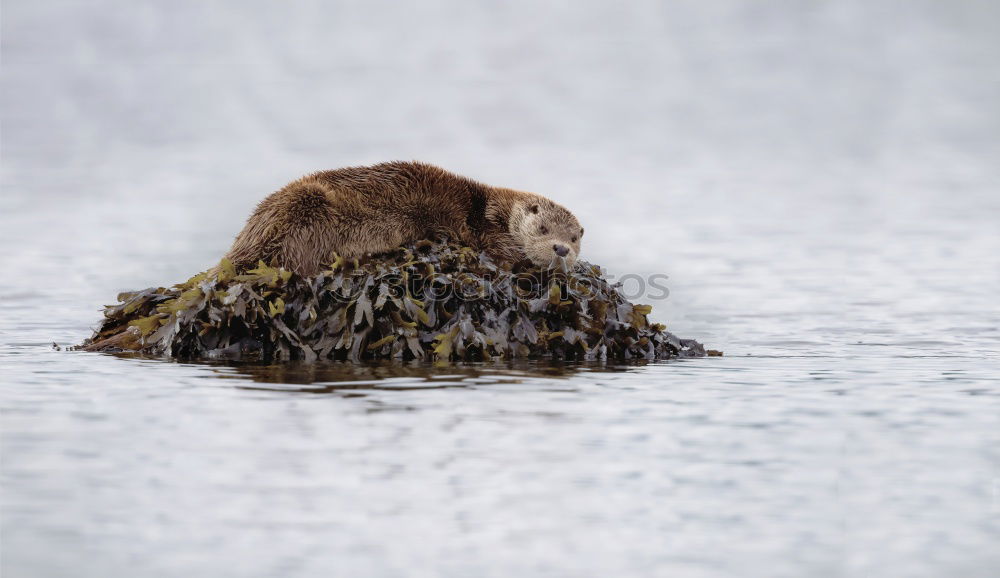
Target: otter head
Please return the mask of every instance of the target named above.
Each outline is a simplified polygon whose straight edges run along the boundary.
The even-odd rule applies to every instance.
[[[543,197],[533,195],[524,201],[517,204],[509,222],[510,233],[519,243],[528,259],[540,267],[554,266],[562,262],[567,266],[572,266],[578,258],[581,240],[584,230],[574,215],[567,209]]]

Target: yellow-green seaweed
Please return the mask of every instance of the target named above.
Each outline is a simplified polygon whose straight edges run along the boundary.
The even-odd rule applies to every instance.
[[[185,359],[289,360],[415,358],[442,361],[481,360],[518,357],[593,360],[658,359],[705,356],[705,350],[697,341],[678,339],[661,325],[647,322],[652,306],[631,304],[620,292],[621,287],[606,280],[597,266],[581,262],[568,271],[542,270],[524,262],[508,268],[470,249],[445,243],[422,241],[387,254],[349,261],[336,257],[328,269],[308,278],[260,262],[253,270],[238,271],[227,261],[172,288],[155,288],[119,294],[119,303],[106,308],[102,325],[81,347],[92,350],[124,350]]]

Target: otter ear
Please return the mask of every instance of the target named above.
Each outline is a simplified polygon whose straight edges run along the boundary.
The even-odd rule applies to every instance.
[[[530,213],[534,214],[538,214],[540,208],[538,204],[532,204],[528,209]]]

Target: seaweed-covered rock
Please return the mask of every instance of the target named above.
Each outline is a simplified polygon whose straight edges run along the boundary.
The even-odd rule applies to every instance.
[[[678,339],[661,325],[648,323],[649,305],[632,305],[619,293],[620,286],[606,282],[597,266],[580,262],[570,271],[543,270],[523,264],[509,269],[468,248],[423,241],[397,251],[358,262],[338,261],[316,276],[306,277],[264,265],[241,274],[228,262],[171,288],[153,288],[118,295],[119,304],[106,307],[103,324],[81,348],[102,351],[132,351],[180,358],[281,360],[413,358],[441,360],[482,360],[513,357],[577,359],[658,359],[706,355],[702,346],[695,341]]]

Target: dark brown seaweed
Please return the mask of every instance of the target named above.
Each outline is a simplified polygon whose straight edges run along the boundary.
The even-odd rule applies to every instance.
[[[188,359],[230,359],[251,360],[378,359],[483,360],[518,357],[587,360],[659,359],[705,356],[703,345],[691,340],[682,340],[647,319],[652,306],[631,304],[621,295],[619,286],[607,282],[598,266],[581,262],[568,271],[543,270],[524,263],[509,269],[468,248],[425,241],[357,263],[338,260],[317,276],[304,278],[290,272],[263,265],[240,274],[226,260],[210,273],[203,273],[179,285],[120,294],[118,304],[107,307],[102,325],[82,347],[89,350],[126,351]]]

